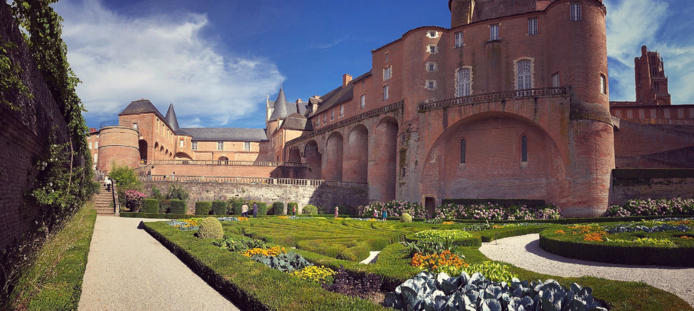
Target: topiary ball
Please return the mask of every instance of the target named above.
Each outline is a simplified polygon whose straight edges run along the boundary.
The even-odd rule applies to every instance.
[[[221,223],[215,218],[211,217],[207,217],[201,222],[198,230],[197,237],[203,239],[219,239],[223,238],[223,231]]]
[[[401,216],[401,217],[400,221],[403,222],[412,222],[412,216],[407,213],[403,213]]]

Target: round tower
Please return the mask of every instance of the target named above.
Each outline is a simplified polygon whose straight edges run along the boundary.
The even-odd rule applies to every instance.
[[[97,170],[105,172],[110,172],[114,163],[123,166],[134,168],[138,167],[140,157],[138,139],[139,135],[137,130],[130,127],[120,126],[110,126],[101,129],[99,137],[99,144]]]
[[[454,28],[463,25],[469,24],[471,21],[473,13],[476,0],[449,0],[449,9],[451,13],[451,28]]]

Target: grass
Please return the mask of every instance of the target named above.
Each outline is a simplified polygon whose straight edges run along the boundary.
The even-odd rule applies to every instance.
[[[73,217],[67,221],[64,227],[49,237],[39,251],[30,266],[23,269],[11,298],[12,309],[43,310],[76,310],[78,305],[82,290],[82,282],[85,269],[96,218],[96,211],[91,201],[79,209]]]
[[[351,274],[374,273],[380,275],[384,281],[383,290],[391,291],[399,284],[416,274],[419,270],[411,266],[404,247],[397,242],[415,232],[427,229],[457,229],[468,225],[464,223],[449,225],[438,224],[387,222],[375,222],[343,219],[284,220],[273,218],[265,218],[242,222],[222,222],[226,234],[242,234],[287,247],[299,247],[296,251],[313,263],[336,269],[343,265]],[[286,308],[308,310],[324,308],[318,298],[310,299],[305,295],[321,295],[327,297],[341,297],[293,279],[293,277],[268,268],[240,255],[217,249],[208,242],[193,238],[193,232],[180,231],[162,223],[147,223],[147,230],[173,251],[188,264],[200,275],[215,280],[225,280],[217,283],[219,292],[228,293],[228,297],[250,297],[246,302],[253,301],[253,305],[272,310],[277,310]],[[512,266],[511,271],[523,280],[554,279],[566,286],[575,283],[593,288],[595,297],[603,302],[613,310],[694,310],[686,302],[675,295],[642,283],[615,281],[591,277],[567,278],[537,273]],[[351,239],[353,243],[380,239],[388,240],[388,244],[375,247],[367,242],[369,249],[382,249],[376,264],[364,265],[352,260],[347,260],[325,248],[337,245],[348,245],[347,241]],[[498,238],[537,232],[558,224],[549,224],[522,226],[508,225],[472,233],[476,238],[490,240]],[[490,260],[480,252],[477,246],[459,246],[456,251],[465,255],[465,261],[471,265]],[[356,299],[338,303],[347,309],[363,303]],[[288,292],[279,292],[275,286],[281,282]],[[380,307],[372,304],[364,304],[360,307],[368,309]],[[319,240],[321,247],[310,247]]]

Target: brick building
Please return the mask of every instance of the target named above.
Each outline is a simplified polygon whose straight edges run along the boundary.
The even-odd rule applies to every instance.
[[[146,100],[134,101],[120,115],[119,126],[102,128],[94,137],[99,137],[97,168],[105,170],[114,159],[133,166],[148,165],[153,174],[228,176],[266,176],[317,179],[368,184],[369,199],[384,201],[393,199],[419,202],[432,209],[448,198],[540,199],[560,206],[565,216],[597,216],[608,206],[612,171],[626,153],[617,137],[639,139],[651,132],[639,134],[623,121],[619,133],[618,105],[609,103],[605,20],[606,9],[601,0],[449,0],[451,28],[427,26],[407,31],[402,37],[372,51],[372,70],[356,77],[345,73],[339,87],[322,96],[313,96],[306,102],[287,103],[282,89],[275,101],[267,101],[266,130],[232,129],[179,129],[172,106],[164,117]],[[637,71],[646,70],[648,74],[636,75],[639,103],[664,106],[670,102],[661,61],[644,50],[643,61],[637,60]],[[685,138],[673,139],[666,144],[692,146]],[[648,92],[645,85],[658,85]],[[224,161],[246,161],[230,164]],[[652,73],[653,66],[661,68]]]

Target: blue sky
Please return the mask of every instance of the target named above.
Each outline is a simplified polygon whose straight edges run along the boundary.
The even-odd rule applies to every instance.
[[[274,100],[282,83],[289,101],[324,94],[340,85],[343,73],[357,76],[371,69],[371,51],[401,37],[408,30],[424,25],[451,26],[447,0],[428,1],[396,0],[348,1],[302,0],[62,0],[54,6],[64,19],[63,37],[68,46],[68,59],[82,82],[77,91],[88,111],[85,115],[89,127],[98,127],[102,121],[114,120],[130,101],[142,98],[150,99],[164,114],[170,102],[174,104],[181,126],[264,128],[266,94]],[[634,100],[633,58],[640,54],[640,46],[646,44],[650,49],[659,51],[664,58],[674,104],[694,104],[694,89],[688,86],[694,77],[694,35],[694,22],[687,12],[694,12],[694,0],[604,0],[608,9],[607,22],[610,89],[611,100]]]

